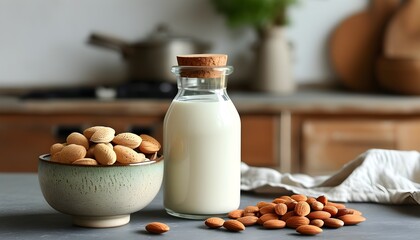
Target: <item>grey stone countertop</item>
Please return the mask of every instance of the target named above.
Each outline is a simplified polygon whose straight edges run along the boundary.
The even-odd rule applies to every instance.
[[[100,229],[83,228],[71,225],[71,217],[55,211],[45,201],[40,190],[36,174],[26,174],[0,173],[0,239],[81,239],[198,239],[202,240],[211,239],[302,239],[306,237],[296,233],[294,229],[265,230],[257,226],[251,226],[241,232],[229,232],[223,229],[208,229],[201,221],[180,219],[167,215],[163,208],[161,192],[151,204],[144,209],[132,214],[130,223],[121,227]],[[363,239],[399,239],[410,240],[419,239],[420,233],[420,205],[385,205],[369,203],[346,203],[347,206],[362,211],[367,220],[359,225],[347,226],[337,229],[324,229],[324,232],[312,238],[316,239],[364,240]],[[159,221],[168,224],[172,230],[161,235],[150,235],[144,229],[145,225],[153,221]],[[264,195],[242,192],[241,207],[255,204],[259,201],[267,201],[272,199],[276,196]]]
[[[286,111],[301,113],[338,113],[382,114],[420,114],[420,96],[397,95],[380,93],[357,93],[339,90],[334,90],[319,88],[303,88],[291,94],[272,94],[252,92],[236,91],[229,92],[229,95],[240,113],[248,113],[277,114]],[[59,113],[84,113],[107,114],[111,113],[126,114],[138,114],[154,116],[159,116],[164,115],[171,101],[170,99],[126,99],[104,100],[63,99],[45,100],[37,100],[29,99],[23,100],[12,96],[0,95],[0,113],[34,113],[38,114]]]

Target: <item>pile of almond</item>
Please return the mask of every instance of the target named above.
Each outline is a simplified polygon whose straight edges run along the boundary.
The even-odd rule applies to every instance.
[[[138,135],[133,133],[128,132],[120,133],[116,135],[116,131],[112,127],[98,126],[94,126],[84,130],[83,133],[75,132],[68,135],[65,143],[55,143],[50,148],[51,161],[68,164],[91,165],[135,164],[148,160],[153,160],[157,158],[157,153],[160,149],[161,145],[157,140],[150,136],[145,134]]]
[[[245,208],[232,211],[228,214],[229,220],[225,220],[218,217],[214,217],[208,218],[204,224],[210,228],[218,228],[223,227],[230,231],[244,231],[246,227],[254,225],[259,225],[266,229],[281,229],[286,227],[294,229],[300,234],[309,235],[315,235],[321,233],[323,227],[332,228],[338,228],[348,225],[354,225],[362,222],[366,220],[360,211],[354,209],[348,208],[343,204],[331,202],[324,196],[320,196],[316,198],[299,194],[288,196],[282,196],[273,200],[272,202],[259,202],[255,205],[245,207]]]

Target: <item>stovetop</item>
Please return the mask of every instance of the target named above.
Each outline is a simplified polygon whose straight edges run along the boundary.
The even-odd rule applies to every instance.
[[[44,90],[36,90],[30,91],[22,95],[20,99],[173,99],[177,93],[177,87],[176,83],[153,81],[130,81],[128,82],[113,86],[103,86],[81,87],[59,88]]]

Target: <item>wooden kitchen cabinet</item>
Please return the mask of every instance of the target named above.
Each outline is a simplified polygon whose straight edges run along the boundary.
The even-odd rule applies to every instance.
[[[315,118],[307,117],[299,121],[300,131],[300,144],[295,151],[296,171],[313,175],[317,175],[330,174],[337,171],[347,163],[366,151],[373,148],[384,149],[407,150],[420,150],[420,119],[406,119],[396,116],[379,118],[367,117],[363,118],[344,116],[325,117]]]
[[[241,118],[242,134],[241,138],[242,142],[241,146],[241,150],[242,161],[253,166],[276,167],[278,163],[279,155],[279,119],[277,116],[269,115],[243,115]]]

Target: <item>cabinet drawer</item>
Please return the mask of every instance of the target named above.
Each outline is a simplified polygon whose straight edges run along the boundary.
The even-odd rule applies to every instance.
[[[316,119],[312,120],[308,119],[303,122],[302,131],[302,151],[301,168],[302,172],[314,175],[327,174],[338,170],[346,163],[352,160],[362,153],[369,149],[374,148],[393,149],[396,147],[395,138],[395,124],[393,121],[381,120],[368,120],[322,119]]]
[[[277,116],[254,115],[241,115],[241,135],[241,157],[244,162],[250,165],[272,167],[278,165],[279,145],[279,120]]]

